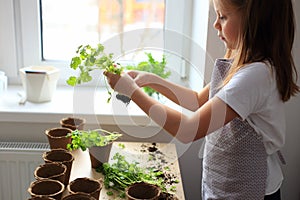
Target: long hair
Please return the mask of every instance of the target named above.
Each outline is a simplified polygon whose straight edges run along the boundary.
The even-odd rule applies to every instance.
[[[238,41],[238,48],[234,50],[227,50],[225,57],[231,57],[234,53],[234,61],[223,84],[227,84],[234,74],[246,64],[254,62],[262,62],[269,61],[275,70],[276,76],[277,87],[283,101],[287,101],[299,91],[299,87],[296,83],[298,77],[292,54],[292,50],[294,41],[295,27],[295,23],[293,7],[291,0],[227,0],[223,3],[228,3],[237,8],[243,13],[243,19],[241,31]]]

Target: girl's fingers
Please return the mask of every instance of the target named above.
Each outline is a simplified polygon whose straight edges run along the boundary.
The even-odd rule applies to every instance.
[[[103,75],[107,76],[108,74],[108,72],[107,71],[103,71]]]
[[[137,74],[137,72],[135,71],[128,71],[127,74],[134,79],[136,78]]]

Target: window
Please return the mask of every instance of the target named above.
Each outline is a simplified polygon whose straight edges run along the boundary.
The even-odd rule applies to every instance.
[[[199,24],[198,19],[194,19],[195,12],[200,13],[199,9],[208,11],[208,3],[203,4],[193,0],[189,1],[179,0],[77,0],[0,0],[0,9],[1,13],[0,22],[0,26],[2,33],[0,36],[0,41],[2,45],[0,49],[0,69],[5,71],[8,76],[11,83],[14,82],[19,83],[18,70],[19,68],[32,65],[53,65],[61,68],[61,77],[60,84],[65,84],[65,79],[73,72],[68,68],[70,60],[79,44],[91,43],[91,44],[105,41],[123,43],[125,51],[129,43],[126,34],[122,36],[123,40],[118,33],[122,30],[126,33],[139,28],[151,27],[149,31],[142,31],[141,34],[149,35],[151,39],[155,34],[152,30],[157,29],[161,29],[164,35],[157,31],[156,35],[163,36],[162,43],[164,49],[176,49],[176,52],[169,52],[168,63],[179,75],[179,82],[183,78],[189,77],[189,73],[193,73],[189,68],[189,63],[184,60],[185,55],[189,54],[190,48],[189,43],[200,37],[193,33],[195,28],[200,29],[208,24]],[[174,32],[189,39],[188,44],[182,36],[174,42],[174,38],[170,37]],[[108,39],[115,35],[119,35],[112,41]],[[116,46],[113,52],[122,49]],[[201,16],[204,22],[206,17]],[[124,52],[128,55],[133,52]],[[206,38],[207,33],[202,34]],[[117,52],[117,56],[123,53]],[[43,12],[44,8],[49,11]],[[80,5],[83,1],[85,5]],[[42,18],[44,23],[40,23]],[[166,31],[170,34],[165,35]],[[82,35],[88,35],[83,38]],[[66,27],[69,29],[67,33]]]
[[[141,1],[129,0],[123,1],[125,0],[40,0],[42,13],[41,21],[42,27],[42,56],[43,60],[68,60],[73,56],[75,51],[79,45],[91,44],[91,45],[106,41],[107,40],[117,34],[140,28],[155,28],[164,29],[164,1],[158,0],[147,0]],[[146,35],[142,37],[148,37]]]

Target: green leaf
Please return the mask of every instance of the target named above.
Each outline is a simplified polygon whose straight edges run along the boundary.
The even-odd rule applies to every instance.
[[[104,51],[104,46],[102,44],[98,44],[97,46],[97,50],[99,53]]]
[[[81,72],[80,76],[80,80],[84,82],[88,82],[92,80],[92,76],[88,73],[90,72],[84,71],[86,72]]]
[[[154,59],[151,53],[144,53],[147,55],[148,59],[147,61],[143,61],[137,64],[139,65],[135,66],[126,66],[126,69],[131,70],[145,71],[148,72],[153,73],[165,79],[169,77],[171,74],[171,72],[170,71],[166,71],[166,59],[164,54],[161,62],[158,61]],[[152,96],[155,92],[158,96],[159,94],[159,93],[149,87],[144,87],[144,92],[145,92],[150,96]]]
[[[80,57],[73,57],[71,61],[70,67],[75,70],[76,70],[81,63],[81,61]]]
[[[68,85],[73,86],[75,86],[77,83],[77,78],[74,76],[70,76],[72,77],[68,77],[70,78],[66,81]]]

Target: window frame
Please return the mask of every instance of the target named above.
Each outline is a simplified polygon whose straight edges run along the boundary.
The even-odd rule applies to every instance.
[[[66,85],[65,81],[72,71],[70,70],[65,70],[70,63],[59,61],[48,61],[42,60],[41,50],[42,46],[40,28],[41,30],[40,19],[40,11],[39,0],[0,0],[0,6],[10,17],[5,19],[14,25],[7,30],[7,24],[0,23],[0,28],[5,27],[8,33],[5,35],[0,37],[6,37],[10,32],[11,36],[9,39],[5,38],[1,40],[5,42],[3,46],[11,47],[8,49],[1,48],[2,58],[7,58],[7,63],[1,64],[0,69],[5,71],[9,77],[9,82],[15,84],[15,83],[20,84],[19,75],[19,68],[35,65],[52,65],[64,70],[61,70],[60,79],[58,83],[60,85]],[[192,40],[194,39],[193,32],[196,23],[194,21],[193,16],[195,12],[195,0],[191,0],[187,1],[183,0],[165,0],[166,8],[165,25],[165,29],[177,32],[188,37]],[[176,63],[177,69],[180,73],[180,77],[184,79],[189,75],[188,62],[178,60],[173,62]],[[190,52],[190,44],[186,44],[183,39],[179,42],[182,47],[180,51],[183,55]],[[204,34],[206,38],[207,33]],[[193,22],[191,23],[185,23],[187,22]]]

